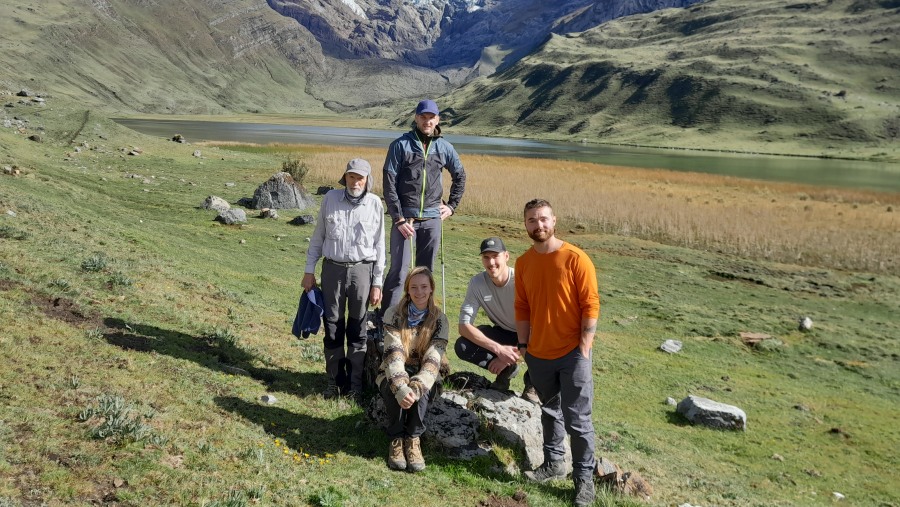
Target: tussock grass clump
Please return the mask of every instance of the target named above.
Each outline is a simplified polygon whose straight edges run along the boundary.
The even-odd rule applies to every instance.
[[[89,433],[92,438],[103,440],[122,445],[134,442],[146,442],[156,445],[163,445],[168,441],[163,436],[154,433],[153,428],[143,421],[152,418],[154,414],[153,410],[140,414],[136,413],[136,407],[119,396],[104,394],[97,399],[96,405],[87,407],[78,414],[78,420],[82,422],[93,423]]]
[[[99,272],[105,270],[108,264],[108,260],[104,253],[97,253],[91,256],[81,262],[81,269],[86,272]]]
[[[22,241],[27,239],[31,235],[26,231],[22,231],[14,227],[7,225],[2,225],[0,228],[0,239],[10,239]]]

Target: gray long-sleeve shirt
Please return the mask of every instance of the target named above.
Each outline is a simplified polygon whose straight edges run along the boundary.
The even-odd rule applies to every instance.
[[[338,262],[349,262],[370,261],[374,263],[372,285],[381,288],[385,263],[384,220],[384,209],[379,197],[369,191],[358,206],[353,206],[346,198],[344,189],[335,189],[326,193],[321,204],[315,229],[311,237],[307,255],[305,273],[314,273],[319,258],[323,257]]]

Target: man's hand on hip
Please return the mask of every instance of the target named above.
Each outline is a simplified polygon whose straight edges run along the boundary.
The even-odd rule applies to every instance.
[[[441,204],[439,208],[440,212],[440,216],[441,220],[444,220],[449,217],[454,213],[452,209],[448,206],[444,204]]]

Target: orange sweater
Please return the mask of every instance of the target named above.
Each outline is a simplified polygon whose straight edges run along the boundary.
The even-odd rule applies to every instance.
[[[528,353],[540,359],[555,359],[566,355],[579,345],[582,332],[582,319],[599,318],[600,302],[595,268],[589,257],[580,249],[565,242],[559,250],[543,255],[531,248],[518,258],[515,265],[515,312],[517,321],[529,321],[531,326]]]

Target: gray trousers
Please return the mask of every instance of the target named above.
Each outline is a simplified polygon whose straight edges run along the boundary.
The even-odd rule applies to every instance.
[[[409,270],[411,256],[410,247],[410,240],[405,239],[394,224],[391,229],[390,248],[391,265],[384,282],[381,307],[382,311],[399,303],[403,292],[402,288]],[[427,266],[432,272],[440,244],[442,222],[439,217],[426,220],[412,221],[415,233],[412,241],[415,245],[415,266]]]
[[[325,259],[322,266],[321,285],[324,301],[324,325],[325,331],[324,346],[326,350],[344,348],[345,338],[348,349],[365,351],[367,338],[366,320],[368,299],[372,281],[373,263],[361,263],[349,267],[336,264]]]
[[[577,346],[573,351],[560,358],[550,360],[540,359],[526,353],[525,358],[533,385],[542,404],[541,418],[544,442],[544,461],[555,461],[564,459],[564,439],[566,432],[570,437],[574,478],[590,478],[594,472],[595,433],[592,418],[593,386],[591,359],[583,357]]]

